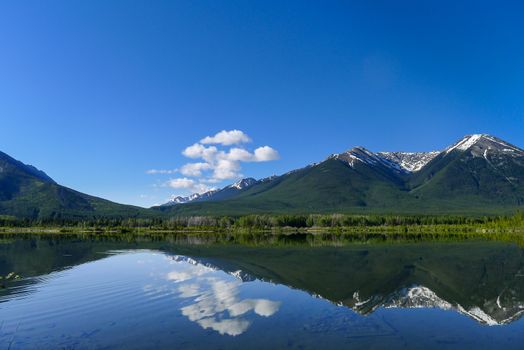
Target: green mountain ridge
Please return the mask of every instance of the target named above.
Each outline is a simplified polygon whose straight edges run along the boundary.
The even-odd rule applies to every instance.
[[[165,205],[148,209],[116,203],[76,191],[58,184],[45,173],[32,166],[24,164],[0,152],[0,216],[35,219],[51,219],[144,218],[212,215],[283,214],[337,213],[356,214],[453,214],[474,215],[508,214],[524,208],[524,150],[489,135],[469,135],[442,152],[414,153],[373,153],[360,146],[342,153],[332,155],[323,161],[277,176],[260,180],[246,179],[217,191],[202,194],[193,202]]]
[[[333,155],[322,162],[285,174],[265,183],[258,183],[241,191],[235,196],[219,202],[188,203],[154,209],[174,215],[237,215],[259,213],[329,213],[333,212],[348,213],[420,214],[446,213],[461,214],[489,214],[513,212],[524,206],[524,150],[489,135],[469,135],[440,153],[418,154],[426,157],[426,163],[416,171],[409,171],[414,164],[401,164],[369,151],[359,146],[343,153]]]
[[[145,209],[128,205],[123,205],[76,191],[58,184],[42,171],[14,159],[4,153],[0,152],[0,215],[22,218],[35,219],[81,219],[105,217],[135,217],[143,215],[151,215],[151,212]]]

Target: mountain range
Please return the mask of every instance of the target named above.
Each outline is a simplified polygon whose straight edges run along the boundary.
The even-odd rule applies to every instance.
[[[284,174],[261,179],[246,178],[221,189],[185,197],[176,197],[164,205],[148,209],[120,204],[78,192],[58,184],[42,171],[0,152],[0,215],[22,218],[55,218],[146,217],[192,215],[240,215],[258,213],[327,213],[470,214],[487,214],[510,213],[524,207],[524,150],[496,137],[484,134],[475,134],[466,136],[444,150],[431,152],[373,152],[363,147],[356,147],[344,152],[330,155],[324,160]]]
[[[425,152],[372,152],[363,147],[356,147],[344,152],[331,155],[324,160],[279,176],[261,180],[245,179],[242,186],[230,185],[220,190],[204,193],[194,199],[190,197],[181,202],[172,201],[156,209],[173,214],[226,214],[340,212],[369,213],[489,213],[514,211],[524,205],[524,150],[493,136],[482,134],[467,135],[454,144],[441,151]]]

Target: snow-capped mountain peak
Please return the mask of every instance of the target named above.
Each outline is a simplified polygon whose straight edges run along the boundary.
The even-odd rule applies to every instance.
[[[235,188],[241,190],[248,187],[253,185],[253,184],[257,183],[257,180],[253,178],[245,178],[238,181],[231,185],[228,186],[231,188]]]
[[[355,147],[347,151],[339,154],[335,154],[330,157],[341,160],[347,163],[351,166],[354,167],[357,162],[364,163],[370,165],[375,165],[380,164],[386,162],[389,166],[390,161],[385,159],[370,151],[363,147]]]
[[[464,151],[468,149],[476,143],[486,135],[482,134],[474,134],[472,135],[468,135],[463,138],[463,139],[451,146],[446,149],[446,153],[449,153],[454,150],[459,150]]]
[[[187,197],[181,196],[177,196],[173,198],[171,198],[169,202],[163,205],[168,205],[168,203],[177,204],[185,203],[190,199]]]
[[[441,151],[423,152],[373,152],[363,147],[355,147],[345,152],[331,155],[326,160],[338,160],[348,165],[358,171],[358,167],[362,166],[373,168],[381,174],[397,176],[400,181],[408,181],[411,175],[420,171],[433,161],[438,162],[454,161],[453,157],[448,156],[455,155],[466,161],[472,157],[485,159],[490,170],[496,172],[498,176],[502,176],[513,185],[519,182],[520,176],[516,171],[524,165],[524,150],[510,144],[496,137],[486,134],[472,134],[464,137],[454,144]],[[277,177],[274,176],[259,180],[251,178],[242,179],[221,189],[185,197],[181,196],[175,197],[164,205],[172,205],[198,201],[205,201],[210,200],[215,201],[233,198],[242,191],[256,184],[261,184],[273,181]],[[325,162],[311,164],[303,168],[292,170],[278,177],[278,178],[286,177],[300,171],[318,166]]]
[[[455,150],[461,151],[465,151],[473,149],[482,150],[491,150],[509,153],[515,152],[520,153],[524,153],[524,151],[496,137],[486,134],[475,134],[471,135],[468,135],[453,145],[449,147],[444,151],[448,154]]]
[[[427,152],[382,152],[374,153],[362,147],[356,147],[346,152],[332,155],[331,158],[342,160],[354,167],[357,162],[361,162],[370,165],[375,165],[380,164],[393,170],[400,173],[409,173],[418,171],[428,163],[440,153],[439,151]]]
[[[498,155],[508,155],[514,158],[524,157],[524,150],[521,149],[493,136],[486,134],[472,134],[464,137],[456,143],[448,147],[443,151],[419,152],[379,152],[375,153],[368,150],[363,147],[356,147],[343,153],[335,154],[329,157],[341,160],[353,167],[359,162],[369,165],[375,165],[380,164],[389,168],[399,173],[413,173],[419,171],[440,154],[447,155],[454,151],[458,151],[462,152],[469,151],[476,157],[483,157],[487,159],[489,156]]]
[[[192,194],[188,196],[178,196],[174,197],[168,202],[161,206],[170,206],[179,204],[183,204],[191,202],[213,200],[215,195],[220,193],[220,196],[223,200],[224,192],[238,191],[243,190],[260,182],[267,181],[271,181],[272,178],[265,179],[258,181],[253,178],[245,178],[236,182],[221,189],[214,189],[200,194],[198,193]]]
[[[217,192],[217,190],[211,190],[200,194],[199,193],[195,193],[188,196],[176,196],[171,199],[166,203],[161,206],[169,206],[178,204],[182,204],[199,200],[203,200],[210,197],[211,196]]]

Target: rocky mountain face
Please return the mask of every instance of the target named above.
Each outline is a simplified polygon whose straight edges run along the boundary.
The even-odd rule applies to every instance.
[[[407,172],[414,172],[418,171],[424,167],[428,163],[440,153],[439,151],[435,151],[431,152],[379,152],[378,155],[383,158],[388,160]]]
[[[358,162],[364,163],[373,166],[383,166],[395,172],[402,173],[410,173],[418,171],[424,167],[428,163],[440,153],[439,151],[429,152],[417,152],[413,153],[407,152],[382,152],[374,153],[362,147],[356,147],[343,153],[331,155],[331,157],[345,162],[352,167]]]

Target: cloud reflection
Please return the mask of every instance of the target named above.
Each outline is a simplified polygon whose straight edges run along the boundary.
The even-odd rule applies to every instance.
[[[176,262],[176,269],[166,274],[166,279],[178,284],[176,289],[178,297],[190,300],[190,304],[181,308],[182,314],[205,329],[211,329],[222,335],[236,336],[245,332],[250,326],[252,321],[248,319],[248,314],[252,312],[256,315],[263,317],[269,317],[275,314],[280,308],[280,302],[264,299],[241,299],[238,292],[243,282],[236,280],[230,280],[231,276],[225,276],[211,268],[198,264],[183,262]]]

